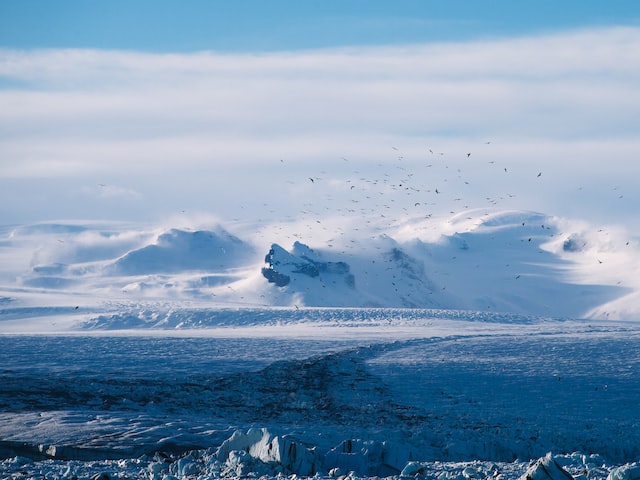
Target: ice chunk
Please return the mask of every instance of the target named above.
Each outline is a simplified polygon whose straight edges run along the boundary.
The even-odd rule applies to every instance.
[[[356,439],[350,439],[342,442],[336,447],[327,452],[324,462],[326,468],[339,468],[345,471],[352,471],[359,475],[374,475],[385,476],[396,475],[401,472],[413,455],[408,447],[397,443],[385,441],[381,442]]]
[[[242,431],[237,430],[226,440],[221,444],[216,453],[218,460],[225,463],[229,458],[230,451],[244,451],[248,452],[249,448],[254,444],[260,441],[264,435],[268,433],[266,429],[251,428],[246,433]]]
[[[612,469],[607,478],[607,480],[640,480],[640,465],[635,462],[634,463],[628,464]]]
[[[550,452],[545,457],[541,458],[520,477],[520,480],[573,480],[573,476],[565,470],[557,463]]]
[[[400,475],[403,477],[412,477],[419,474],[423,474],[425,467],[424,463],[412,461],[408,463],[402,470]]]
[[[265,464],[273,466],[275,471],[283,470],[287,473],[294,473],[298,475],[309,476],[313,475],[318,471],[319,459],[314,448],[309,448],[288,436],[274,436],[265,428],[260,429],[252,428],[245,433],[241,431],[237,431],[219,447],[216,454],[219,461],[227,462],[236,472],[245,471],[249,461],[257,460]]]

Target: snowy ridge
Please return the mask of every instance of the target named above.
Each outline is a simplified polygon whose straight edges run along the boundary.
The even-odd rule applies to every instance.
[[[167,273],[192,270],[201,270],[210,271],[223,270],[231,267],[251,254],[251,247],[223,230],[219,232],[207,231],[199,231],[189,232],[177,229],[172,229],[158,236],[155,243],[127,253],[115,262],[108,270],[112,275],[138,275],[160,273]]]
[[[482,209],[441,219],[404,220],[381,230],[371,226],[373,234],[356,232],[312,245],[316,233],[310,230],[306,239],[287,232],[286,225],[272,231],[272,241],[244,225],[233,235],[219,225],[207,228],[173,228],[157,231],[129,231],[123,226],[50,224],[8,229],[0,252],[7,261],[1,279],[2,299],[15,305],[60,303],[94,308],[120,298],[122,302],[149,301],[194,302],[214,307],[274,307],[435,308],[581,318],[634,319],[640,310],[640,284],[629,266],[640,263],[639,241],[614,228],[590,231],[588,226],[536,213],[520,211],[494,211]],[[290,249],[283,240],[293,238]]]

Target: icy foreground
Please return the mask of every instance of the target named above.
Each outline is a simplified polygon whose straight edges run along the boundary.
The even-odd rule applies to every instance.
[[[87,478],[101,473],[116,478],[190,478],[304,476],[496,478],[566,479],[570,477],[621,480],[638,478],[633,462],[640,458],[639,406],[640,326],[633,322],[578,321],[473,312],[373,309],[289,309],[210,310],[212,321],[207,328],[123,330],[107,332],[102,328],[68,330],[66,335],[1,335],[0,430],[4,460],[0,465],[3,477]],[[207,318],[204,311],[173,311],[178,318]],[[118,316],[104,318],[117,322]]]

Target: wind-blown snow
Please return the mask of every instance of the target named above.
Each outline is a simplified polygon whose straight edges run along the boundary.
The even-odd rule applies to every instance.
[[[635,319],[640,311],[640,284],[633,271],[639,260],[638,241],[616,227],[593,229],[587,225],[532,212],[495,210],[469,210],[449,218],[406,220],[368,234],[356,231],[320,244],[312,229],[306,238],[283,243],[290,236],[281,232],[270,239],[241,225],[234,234],[219,224],[207,228],[128,231],[126,226],[55,224],[5,228],[0,255],[8,267],[2,272],[1,296],[17,306],[66,302],[70,306],[118,302],[167,300],[200,302],[206,305],[431,308],[458,309],[581,318]]]

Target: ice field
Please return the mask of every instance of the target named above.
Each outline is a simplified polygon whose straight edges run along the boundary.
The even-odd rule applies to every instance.
[[[453,311],[390,309],[288,309],[202,310],[188,314],[200,319],[200,328],[96,329],[92,323],[82,320],[64,334],[0,336],[2,362],[0,431],[2,435],[0,473],[9,478],[65,478],[107,474],[114,478],[212,478],[233,476],[320,475],[384,476],[415,475],[448,478],[520,477],[533,461],[551,452],[565,469],[588,478],[605,478],[614,468],[634,462],[640,454],[639,415],[640,324],[630,322],[575,320]],[[224,323],[232,317],[241,319],[238,326]]]

